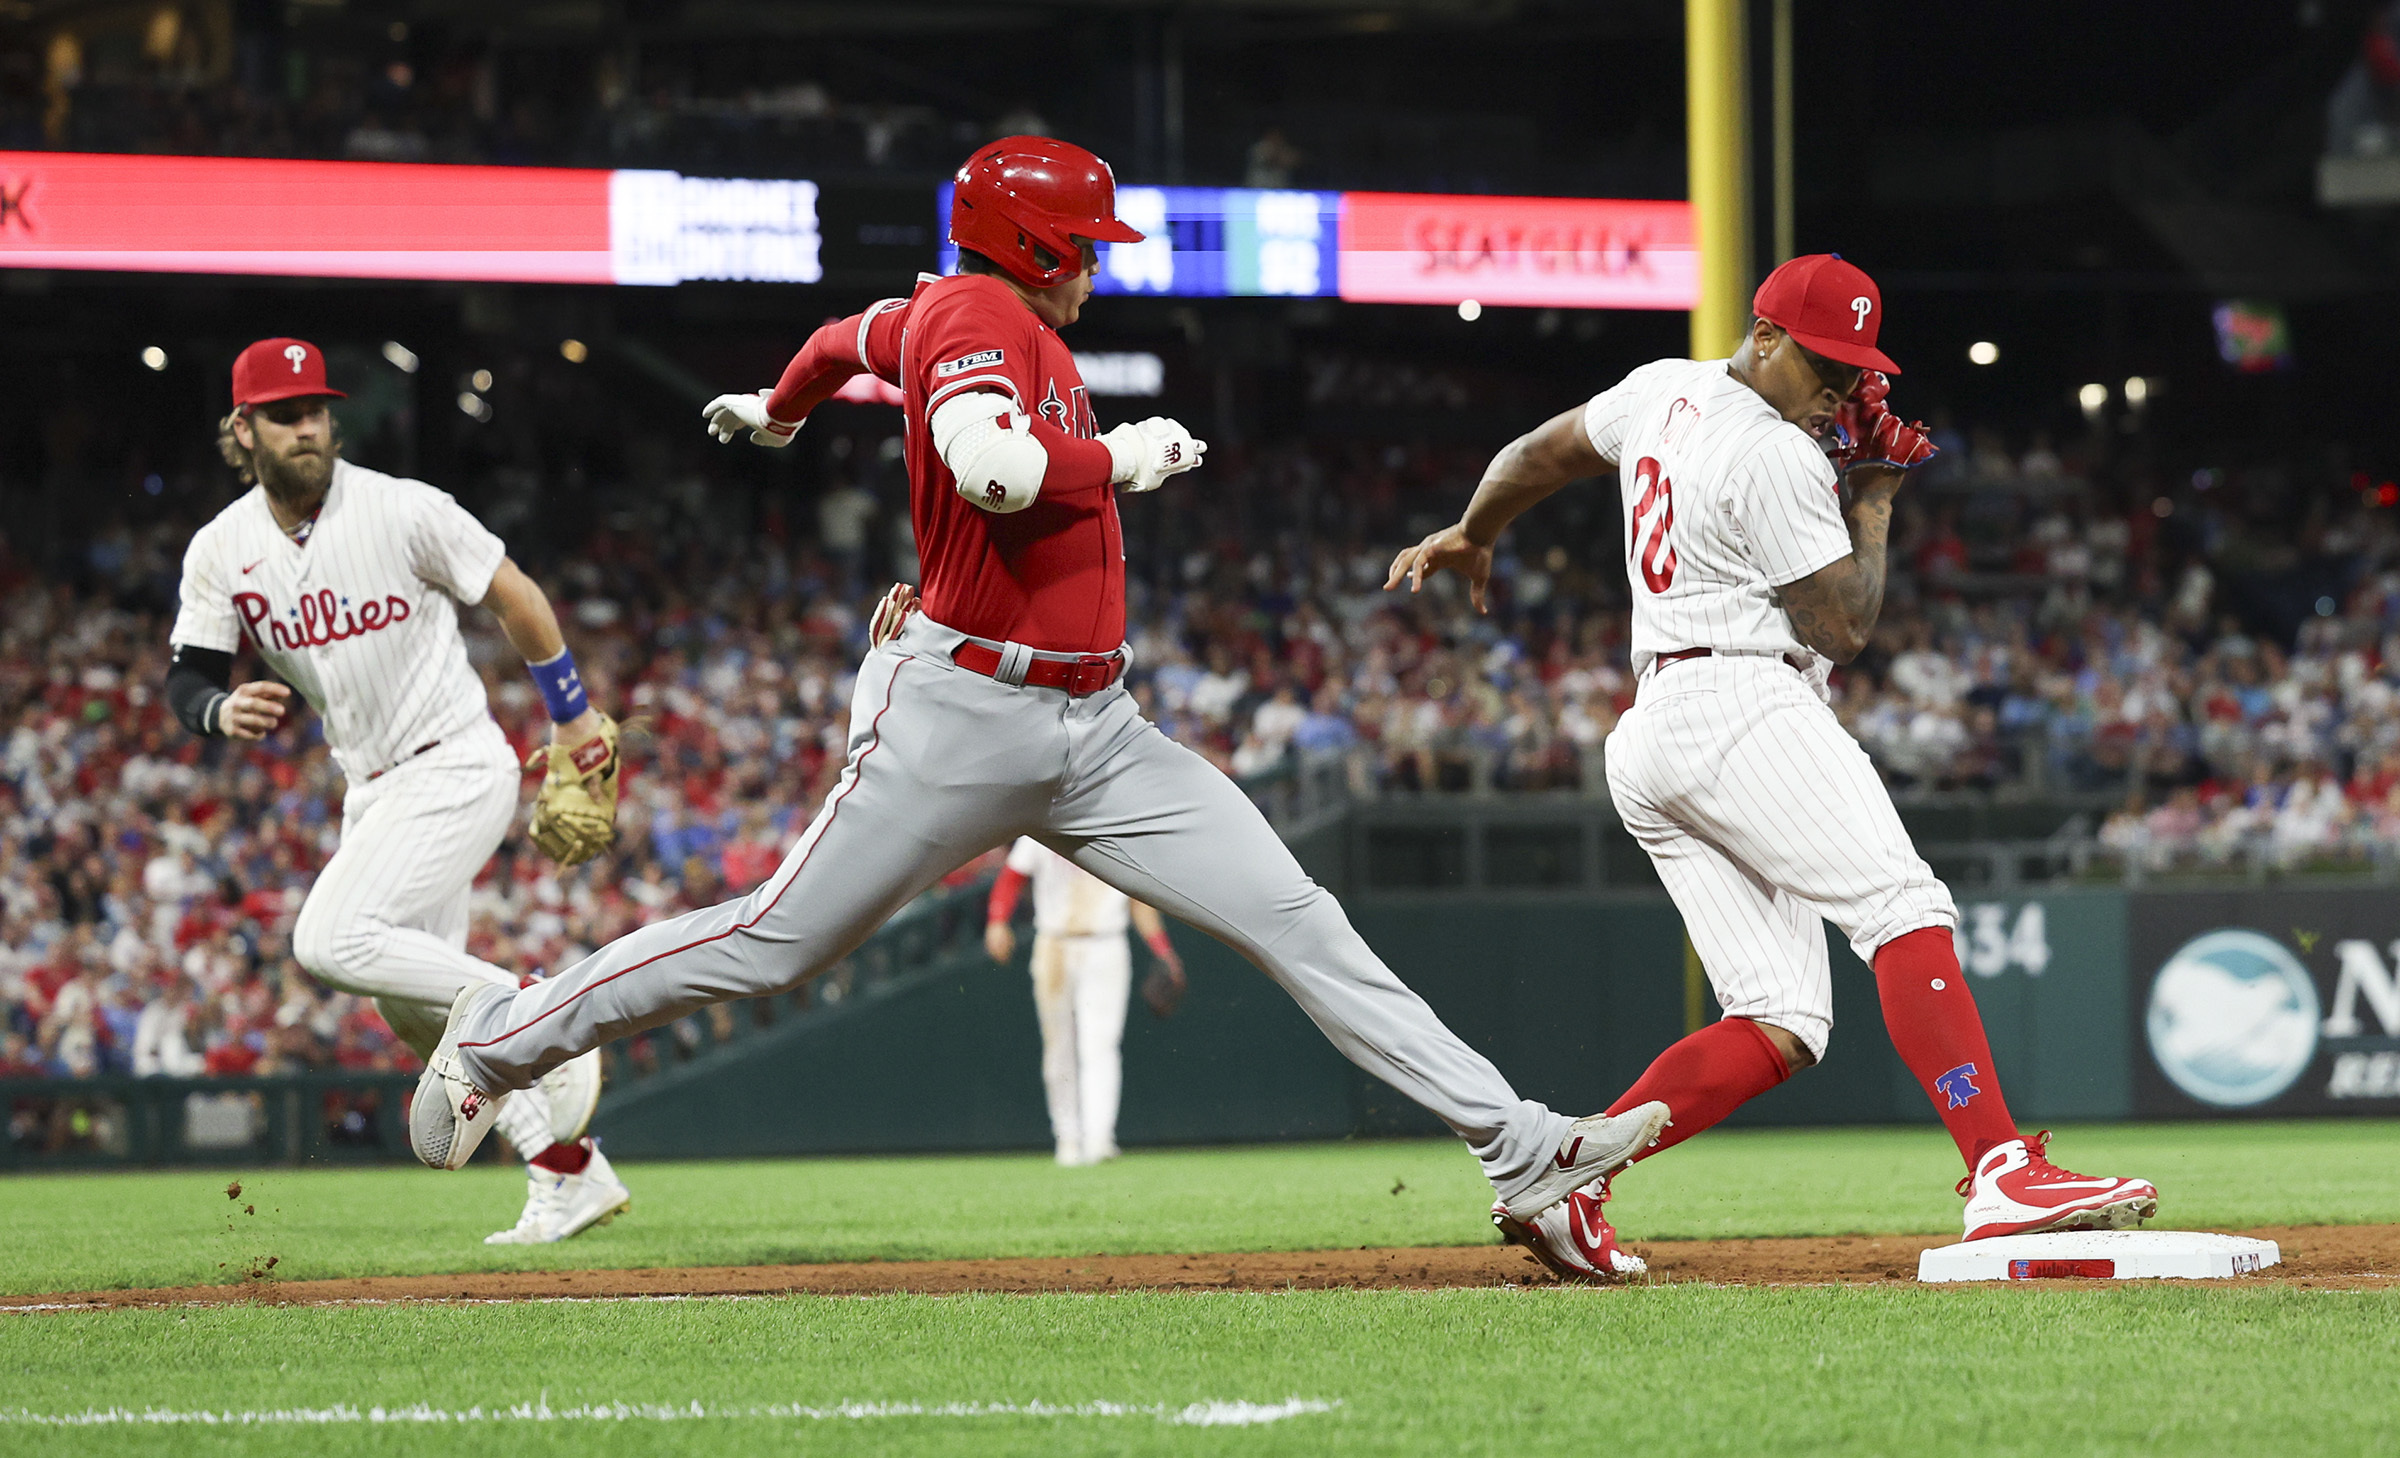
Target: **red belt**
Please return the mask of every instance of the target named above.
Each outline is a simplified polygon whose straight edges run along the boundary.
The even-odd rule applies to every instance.
[[[1698,647],[1655,655],[1653,672],[1667,664],[1689,659],[1713,656],[1713,649],[1708,647]]]
[[[1030,660],[1024,674],[1023,685],[1061,689],[1078,698],[1110,688],[1121,678],[1127,662],[1122,651],[1106,655],[1088,654],[1069,659],[1036,657]],[[1002,659],[1001,652],[972,642],[961,642],[951,653],[955,665],[997,679]]]
[[[370,781],[377,778],[404,763],[427,752],[436,747],[443,741],[437,740],[425,743],[411,750],[392,764],[369,774],[366,778]]]

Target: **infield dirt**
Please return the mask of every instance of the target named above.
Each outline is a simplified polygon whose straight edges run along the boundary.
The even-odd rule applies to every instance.
[[[1521,1251],[1499,1245],[1183,1255],[1140,1255],[416,1275],[304,1281],[248,1280],[239,1284],[0,1296],[0,1312],[207,1304],[317,1304],[805,1294],[836,1295],[1158,1291],[1411,1290],[1560,1284]],[[1913,1285],[1918,1253],[1947,1239],[1923,1236],[1823,1237],[1631,1242],[1652,1268],[1648,1283],[1695,1282],[1723,1285]],[[2268,1226],[2239,1232],[2279,1242],[2284,1263],[2238,1283],[2345,1289],[2400,1287],[2400,1225]],[[2050,1285],[2109,1286],[2108,1281],[2058,1281]]]

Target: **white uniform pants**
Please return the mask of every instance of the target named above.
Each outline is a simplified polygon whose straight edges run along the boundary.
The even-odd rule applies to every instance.
[[[1636,702],[1605,743],[1611,796],[1629,832],[1644,846],[1679,911],[1725,1013],[1784,1028],[1822,1059],[1832,1026],[1830,966],[1820,921],[1831,921],[1869,965],[1880,946],[1912,930],[1957,924],[1950,893],[1918,855],[1865,751],[1852,739],[1802,675],[1778,657],[1719,655],[1664,664],[1643,678]]]
[[[1034,937],[1031,958],[1031,978],[1043,1042],[1042,1073],[1059,1164],[1085,1166],[1117,1155],[1115,1135],[1122,1083],[1121,1046],[1131,987],[1131,961],[1126,934]]]
[[[745,898],[642,927],[556,977],[474,1006],[458,1045],[469,1077],[488,1092],[522,1087],[572,1056],[722,1001],[789,990],[845,956],[902,906],[956,866],[1019,835],[1031,835],[1107,883],[1226,942],[1279,982],[1345,1056],[1439,1116],[1469,1143],[1504,1196],[1522,1189],[1563,1138],[1566,1118],[1518,1096],[1488,1060],[1458,1039],[1367,947],[1332,896],[1308,878],[1257,809],[1226,776],[1144,720],[1123,686],[1078,699],[1056,689],[1008,686],[950,662],[961,635],[917,613],[897,641],[869,654],[855,683],[847,763],[834,792],[774,875]]]
[[[373,998],[395,1033],[423,1057],[438,1043],[452,999],[472,981],[514,987],[517,976],[465,953],[472,883],[504,838],[517,812],[521,772],[506,736],[486,717],[466,731],[376,777],[351,783],[345,795],[340,846],[312,886],[293,929],[293,954],[303,967],[328,986]]]

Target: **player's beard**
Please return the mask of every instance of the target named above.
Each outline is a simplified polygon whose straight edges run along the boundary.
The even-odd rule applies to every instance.
[[[285,456],[272,456],[263,451],[252,451],[252,467],[260,483],[271,497],[291,515],[304,515],[318,506],[329,487],[335,456],[334,444],[329,441],[312,450],[296,449]]]

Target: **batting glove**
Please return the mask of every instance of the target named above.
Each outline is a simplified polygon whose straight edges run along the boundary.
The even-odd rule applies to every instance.
[[[1134,493],[1154,491],[1169,477],[1201,466],[1207,445],[1172,418],[1153,417],[1140,422],[1119,425],[1101,437],[1112,456],[1112,483]]]
[[[1827,452],[1838,472],[1845,473],[1857,466],[1879,466],[1905,470],[1926,463],[1939,453],[1921,422],[1903,423],[1884,403],[1891,386],[1886,375],[1872,370],[1864,372],[1855,391],[1836,411],[1833,441]]]
[[[731,443],[742,430],[748,430],[752,442],[765,448],[781,448],[790,445],[802,422],[781,422],[772,418],[767,409],[768,391],[722,395],[708,402],[703,411],[709,432],[721,443]]]
[[[895,584],[878,604],[871,617],[869,631],[871,647],[880,648],[896,638],[918,606],[916,589],[905,582]]]

